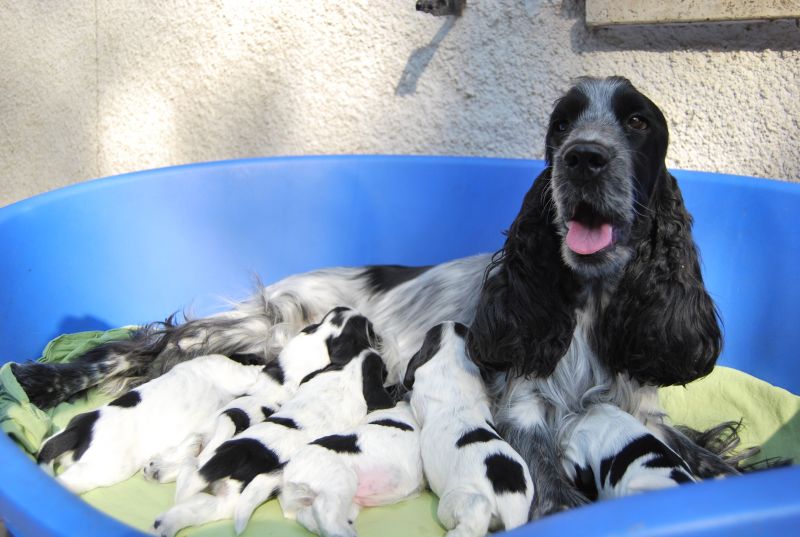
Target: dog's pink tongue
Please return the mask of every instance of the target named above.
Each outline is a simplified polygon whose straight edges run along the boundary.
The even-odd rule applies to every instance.
[[[612,226],[608,223],[604,223],[595,228],[587,227],[575,220],[568,221],[568,232],[566,238],[566,245],[574,252],[581,255],[586,255],[593,254],[610,245],[612,241]]]

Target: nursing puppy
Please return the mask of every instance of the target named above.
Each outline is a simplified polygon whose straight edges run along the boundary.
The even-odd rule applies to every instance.
[[[439,497],[438,517],[451,537],[481,537],[490,530],[511,529],[526,523],[534,492],[531,478],[526,462],[494,430],[488,395],[478,369],[468,355],[465,341],[468,329],[460,323],[445,322],[429,330],[420,349],[409,362],[403,385],[412,390],[411,406],[421,427],[420,444],[424,471],[431,488]]]
[[[72,492],[82,493],[97,487],[109,486],[129,478],[151,458],[176,446],[205,422],[221,407],[236,397],[246,392],[264,376],[265,367],[262,359],[254,355],[208,355],[178,365],[166,374],[132,390],[99,409],[76,416],[70,421],[65,429],[45,441],[38,455],[38,463],[52,474],[55,461],[67,469],[56,478]]]
[[[560,443],[566,447],[562,460],[565,471],[578,489],[590,500],[615,498],[641,492],[666,488],[697,481],[686,462],[675,452],[657,438],[637,419],[617,407],[607,404],[593,405],[585,414],[574,417],[574,423],[565,426]]]
[[[326,536],[355,537],[354,521],[361,507],[387,505],[416,496],[425,486],[420,455],[419,428],[408,403],[402,400],[395,407],[369,413],[362,424],[354,429],[338,434],[325,436],[314,440],[292,457],[285,467],[279,500],[285,517],[295,519],[309,531]]]
[[[177,447],[161,453],[149,461],[144,468],[144,477],[162,483],[174,481],[181,471],[189,471],[206,462],[220,444],[247,428],[268,418],[294,394],[303,378],[309,374],[330,364],[329,348],[335,348],[346,323],[355,313],[348,308],[338,307],[328,312],[318,324],[309,325],[287,343],[275,361],[264,367],[263,372],[244,394],[228,403],[216,412],[215,416],[199,426]]]
[[[386,378],[386,366],[374,347],[379,345],[370,322],[364,317],[351,312],[339,337],[330,350],[330,365],[307,376],[300,384],[295,394],[281,409],[261,423],[254,425],[219,446],[209,460],[183,482],[179,480],[177,497],[185,499],[158,518],[153,525],[159,535],[170,537],[182,528],[235,516],[237,532],[242,532],[252,513],[261,503],[276,495],[282,480],[282,470],[291,457],[313,439],[352,428],[362,420],[368,411],[392,407],[394,403],[383,386]]]

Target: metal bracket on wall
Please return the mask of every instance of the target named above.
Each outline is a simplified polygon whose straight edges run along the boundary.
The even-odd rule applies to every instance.
[[[418,0],[416,3],[416,10],[436,16],[446,16],[453,15],[457,17],[461,15],[466,4],[466,0]]]

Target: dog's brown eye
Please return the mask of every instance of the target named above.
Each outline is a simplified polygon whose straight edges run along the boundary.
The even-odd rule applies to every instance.
[[[565,132],[570,124],[566,121],[559,121],[554,124],[554,126],[555,130],[559,132]]]
[[[648,123],[642,117],[637,115],[634,115],[629,118],[628,123],[629,127],[635,130],[644,130],[648,128]]]

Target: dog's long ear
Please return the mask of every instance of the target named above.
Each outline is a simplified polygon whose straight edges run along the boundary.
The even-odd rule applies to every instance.
[[[550,186],[549,166],[536,180],[524,198],[522,208],[508,231],[504,247],[495,257],[487,272],[469,339],[470,355],[482,369],[506,371],[518,375],[546,376],[552,373],[558,361],[568,350],[576,322],[577,283],[572,272],[568,270],[561,257],[559,233],[554,223],[555,216]]]
[[[614,371],[625,371],[638,380],[657,385],[684,384],[710,373],[723,346],[717,310],[704,285],[696,246],[691,235],[692,219],[685,207],[675,178],[663,170],[652,198],[652,217],[640,231],[634,256],[626,268],[614,297],[601,315],[593,338],[596,351]]]
[[[387,375],[387,370],[382,358],[374,352],[370,352],[364,359],[362,366],[362,389],[368,412],[380,409],[390,408],[394,406],[394,401],[384,386]]]

